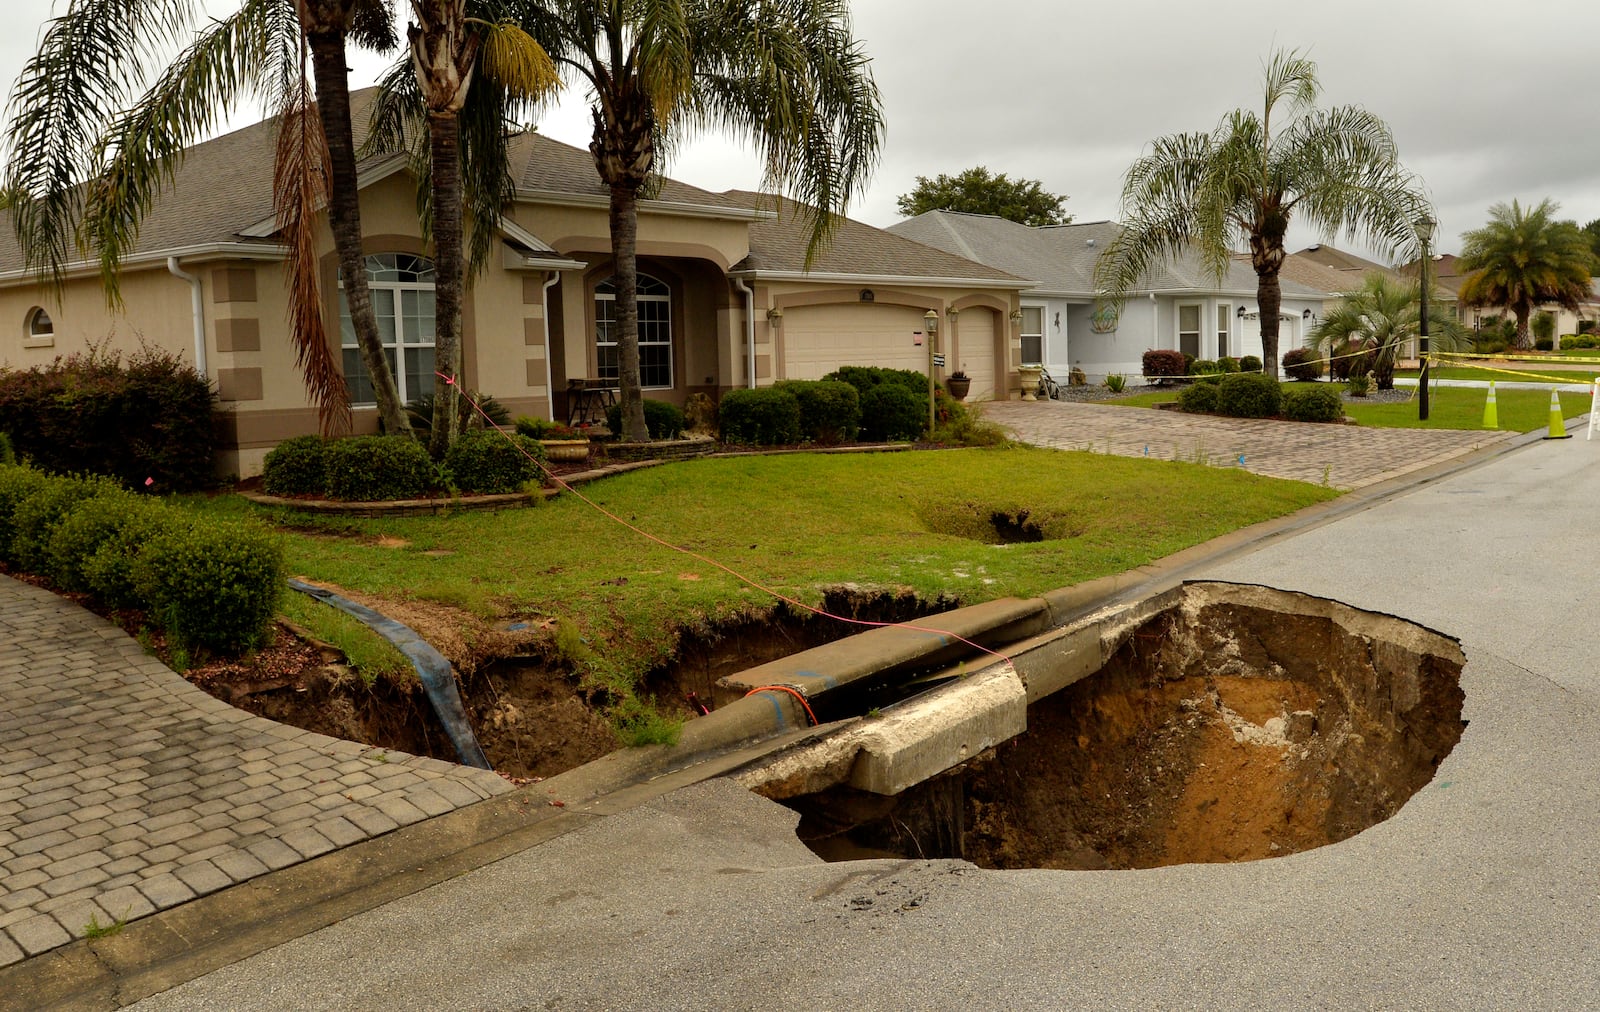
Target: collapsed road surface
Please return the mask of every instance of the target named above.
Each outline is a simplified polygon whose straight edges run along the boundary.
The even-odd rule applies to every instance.
[[[1539,444],[1215,568],[1203,575],[1303,591],[1402,616],[1462,640],[1465,732],[1436,773],[1392,818],[1338,843],[1274,860],[1119,871],[984,871],[962,861],[879,860],[826,865],[797,840],[794,813],[718,780],[685,790],[273,949],[138,1004],[138,1009],[451,1007],[588,1009],[865,1008],[1552,1008],[1592,1007],[1600,981],[1600,625],[1594,618],[1596,541],[1589,533],[1600,494],[1600,444],[1577,440]]]

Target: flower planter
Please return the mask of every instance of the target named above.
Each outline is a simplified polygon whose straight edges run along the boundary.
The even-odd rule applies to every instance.
[[[590,442],[586,438],[577,440],[540,440],[548,460],[568,462],[587,460],[590,452]]]
[[[963,376],[949,376],[945,381],[946,388],[951,397],[958,401],[963,401],[970,391],[971,377]]]
[[[1026,401],[1034,401],[1038,399],[1036,395],[1041,381],[1042,367],[1038,365],[1024,365],[1019,367],[1019,377],[1022,393],[1021,400]]]

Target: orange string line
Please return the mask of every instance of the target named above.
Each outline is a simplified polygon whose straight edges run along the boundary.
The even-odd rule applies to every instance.
[[[772,691],[786,692],[795,697],[801,704],[810,720],[811,726],[816,726],[820,723],[811,708],[805,696],[794,687],[779,685],[768,685],[759,687],[751,690],[745,694],[746,698],[759,692]]]

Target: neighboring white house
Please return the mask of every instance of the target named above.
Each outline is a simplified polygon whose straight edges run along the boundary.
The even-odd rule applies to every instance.
[[[1073,368],[1081,369],[1092,383],[1111,373],[1139,375],[1146,349],[1177,349],[1200,359],[1261,354],[1256,275],[1247,267],[1233,262],[1219,284],[1193,253],[1164,264],[1130,293],[1119,316],[1097,306],[1092,279],[1095,261],[1123,228],[1113,221],[1034,227],[993,216],[934,210],[888,227],[891,232],[1036,282],[1036,286],[1022,292],[1022,360],[1041,363],[1061,382]],[[1300,346],[1329,294],[1283,277],[1279,353]]]

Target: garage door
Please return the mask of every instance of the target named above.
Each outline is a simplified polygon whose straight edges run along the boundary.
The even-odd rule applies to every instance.
[[[792,379],[816,379],[844,365],[880,366],[927,372],[927,345],[916,344],[913,334],[924,329],[923,311],[909,307],[860,303],[840,305],[794,307],[786,310],[783,322],[786,376]]]
[[[995,391],[994,334],[995,312],[985,308],[968,308],[959,313],[959,342],[955,358],[949,360],[950,372],[959,367],[964,369],[971,379],[968,400],[981,400],[1004,399]]]

